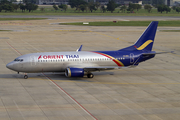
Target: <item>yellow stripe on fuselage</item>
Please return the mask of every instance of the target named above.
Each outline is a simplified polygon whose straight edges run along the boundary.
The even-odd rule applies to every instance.
[[[117,59],[116,59],[113,57],[106,54],[105,55],[107,56],[119,63],[122,67],[123,66],[125,65],[120,61]],[[104,54],[104,53],[103,52],[103,54]]]
[[[114,60],[117,62],[122,66],[124,66],[124,64],[120,61],[116,59]]]
[[[151,43],[153,42],[153,40],[149,40],[147,41],[139,47],[138,46],[137,50],[142,50],[146,47]]]

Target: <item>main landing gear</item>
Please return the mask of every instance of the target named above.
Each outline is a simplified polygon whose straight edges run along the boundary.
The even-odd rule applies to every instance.
[[[87,76],[89,78],[93,78],[95,76],[91,73],[88,73]]]

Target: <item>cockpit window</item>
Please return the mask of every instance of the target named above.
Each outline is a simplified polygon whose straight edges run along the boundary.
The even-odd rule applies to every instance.
[[[16,59],[13,61],[18,61],[22,62],[24,60],[22,59]]]

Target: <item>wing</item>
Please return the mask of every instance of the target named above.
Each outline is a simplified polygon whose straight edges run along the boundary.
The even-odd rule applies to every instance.
[[[68,68],[81,68],[85,70],[86,72],[89,71],[87,72],[94,71],[101,71],[110,70],[117,69],[128,68],[126,67],[112,66],[95,66],[91,65],[93,66],[89,66],[81,65],[82,66],[76,65],[69,65]]]
[[[110,70],[117,69],[128,68],[126,67],[111,66],[99,66],[97,67],[88,67],[82,68],[86,71],[101,71]]]

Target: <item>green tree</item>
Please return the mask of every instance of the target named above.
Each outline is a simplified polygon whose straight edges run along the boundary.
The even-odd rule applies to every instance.
[[[107,5],[107,9],[109,12],[110,10],[112,14],[115,9],[117,5],[116,4],[114,1],[115,0],[109,0],[108,4]]]
[[[83,4],[81,4],[80,6],[79,4],[79,8],[83,13],[84,11],[84,9],[85,11],[87,6]]]
[[[12,4],[4,4],[2,7],[3,11],[4,9],[6,13],[8,11],[13,12],[14,8],[13,8]]]
[[[146,4],[145,6],[144,4],[144,9],[148,11],[148,13],[150,13],[152,9],[152,6],[148,4]]]
[[[5,10],[6,13],[8,11],[13,12],[14,8],[13,7],[12,2],[11,2],[7,0],[2,0],[0,1],[1,11],[4,10]]]
[[[136,5],[137,4],[129,3],[129,5],[127,9],[127,11],[130,11],[131,13],[136,9]]]
[[[13,3],[7,0],[1,0],[0,3],[0,5],[9,4]]]
[[[53,5],[53,7],[55,10],[56,12],[58,9],[59,8],[55,5]]]
[[[176,6],[173,6],[172,9],[176,11]]]
[[[164,7],[164,11],[166,11],[166,13],[170,12],[171,10],[172,9],[168,6],[166,5],[162,6]]]
[[[88,5],[88,7],[92,14],[93,10],[97,11],[95,10],[97,10],[95,4],[93,2],[89,2]]]
[[[31,11],[37,10],[39,6],[35,4],[33,6],[33,10]]]
[[[170,6],[164,5],[159,5],[157,8],[158,12],[159,12],[163,13],[161,12],[166,11],[166,13],[170,12],[171,10],[172,9],[168,7]]]
[[[98,7],[99,8],[101,4],[99,2],[95,2],[95,6],[98,11]]]
[[[25,5],[21,4],[19,4],[20,8],[22,11],[22,12],[25,11],[26,7]]]
[[[2,8],[2,5],[0,5],[0,13],[3,9]]]
[[[17,4],[12,4],[12,5],[15,11],[16,9],[16,12],[19,7],[19,5]]]
[[[164,10],[164,6],[163,5],[159,5],[157,8],[157,11],[162,13]]]
[[[107,9],[106,8],[103,4],[101,7],[101,11],[103,11],[103,13],[106,12]]]
[[[135,6],[137,10],[137,11],[142,8],[142,5],[138,4],[135,4]]]
[[[60,8],[64,10],[65,13],[68,7],[66,4],[62,4],[58,6]]]
[[[25,8],[30,12],[37,9],[38,7],[39,6],[32,3],[26,3]]]
[[[124,5],[120,7],[120,10],[125,13],[125,12],[127,8],[127,7],[128,6]]]
[[[180,9],[180,7],[176,7],[176,13],[177,11],[179,15]]]
[[[77,11],[79,7],[81,4],[81,6],[84,5],[88,5],[86,4],[88,3],[83,0],[69,0],[69,4],[71,7],[72,8],[76,8]]]

